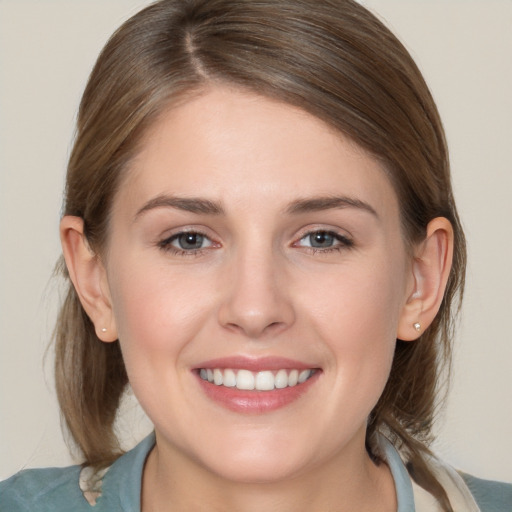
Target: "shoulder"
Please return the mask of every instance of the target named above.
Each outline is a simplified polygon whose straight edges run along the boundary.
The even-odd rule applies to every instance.
[[[68,510],[71,503],[77,512],[81,510],[80,503],[86,504],[78,485],[80,466],[75,466],[63,468],[51,468],[23,470],[6,480],[0,483],[0,512],[45,511],[58,512]]]
[[[461,472],[460,474],[474,498],[482,512],[505,512],[512,511],[512,484],[501,482],[480,479],[470,475]]]
[[[107,469],[94,473],[88,472],[86,468],[83,472],[81,466],[74,466],[63,468],[50,468],[25,470],[0,483],[0,512],[102,512],[111,512],[123,510],[125,512],[138,512],[140,508],[140,493],[143,469],[146,458],[155,443],[155,437],[153,432],[134,448],[119,458]]]

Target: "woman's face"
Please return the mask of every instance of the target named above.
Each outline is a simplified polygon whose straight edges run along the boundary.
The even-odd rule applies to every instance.
[[[355,462],[365,457],[364,440],[367,417],[380,396],[389,374],[399,321],[414,283],[402,236],[396,194],[378,162],[316,118],[296,108],[239,90],[217,87],[166,113],[150,131],[115,200],[106,263],[106,275],[118,333],[133,391],[155,425],[159,452],[199,465],[221,476],[240,481],[267,481],[292,476],[339,460]]]

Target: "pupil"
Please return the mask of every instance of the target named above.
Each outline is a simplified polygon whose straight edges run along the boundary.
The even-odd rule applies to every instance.
[[[203,236],[195,233],[186,233],[179,236],[179,244],[182,249],[197,249],[201,247],[203,242]]]
[[[330,234],[326,232],[318,232],[310,236],[310,240],[312,248],[313,247],[322,247],[331,246],[333,242],[333,235]]]

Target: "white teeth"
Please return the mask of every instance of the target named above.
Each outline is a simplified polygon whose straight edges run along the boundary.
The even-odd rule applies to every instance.
[[[229,387],[235,387],[236,385],[236,376],[234,371],[230,369],[228,369],[224,371],[223,384],[224,386]]]
[[[223,374],[221,370],[219,369],[215,369],[213,372],[214,384],[218,385],[222,385],[223,383]]]
[[[216,369],[200,369],[199,374],[200,378],[218,386],[235,387],[241,390],[247,390],[270,391],[276,389],[283,389],[287,387],[293,387],[306,381],[313,375],[314,370],[308,369],[300,371],[296,369],[291,370],[281,369],[276,372],[270,371],[253,372],[243,369],[238,370],[214,368]]]
[[[255,389],[263,391],[266,390],[274,390],[274,376],[271,371],[263,371],[256,374],[255,385]]]
[[[289,373],[288,380],[288,385],[290,386],[294,386],[297,384],[298,380],[298,370],[293,370]]]
[[[311,373],[310,374],[310,370],[305,370],[301,371],[298,377],[298,383],[302,383],[306,381],[309,377]]]
[[[255,380],[254,376],[251,371],[245,370],[239,370],[237,375],[236,382],[236,387],[241,390],[253,390],[255,386]]]
[[[288,385],[288,375],[286,371],[287,370],[282,369],[277,372],[277,373],[274,380],[275,386],[278,389],[282,389],[287,387]]]

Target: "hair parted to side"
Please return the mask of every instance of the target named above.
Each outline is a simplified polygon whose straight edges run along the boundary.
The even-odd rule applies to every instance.
[[[463,289],[466,257],[465,242],[452,195],[447,149],[442,125],[434,102],[422,76],[406,49],[376,17],[353,0],[162,0],[147,7],[123,24],[113,35],[99,57],[88,82],[79,109],[76,138],[69,162],[63,214],[83,217],[89,246],[100,256],[108,241],[109,215],[113,199],[123,179],[123,172],[136,153],[142,138],[159,114],[175,103],[215,82],[224,82],[304,109],[343,133],[376,157],[387,171],[399,199],[404,236],[410,247],[424,238],[427,222],[441,215],[453,224],[455,243],[453,266],[441,309],[433,324],[414,343],[398,341],[390,379],[368,422],[367,447],[377,458],[375,434],[382,431],[400,446],[411,462],[415,480],[438,496],[446,510],[451,510],[444,491],[424,462],[443,377],[448,374],[454,318]],[[118,343],[101,343],[71,284],[56,326],[56,375],[58,396],[65,421],[87,464],[104,467],[121,454],[113,427],[120,399],[128,381]],[[65,266],[61,263],[62,273],[67,277]]]

